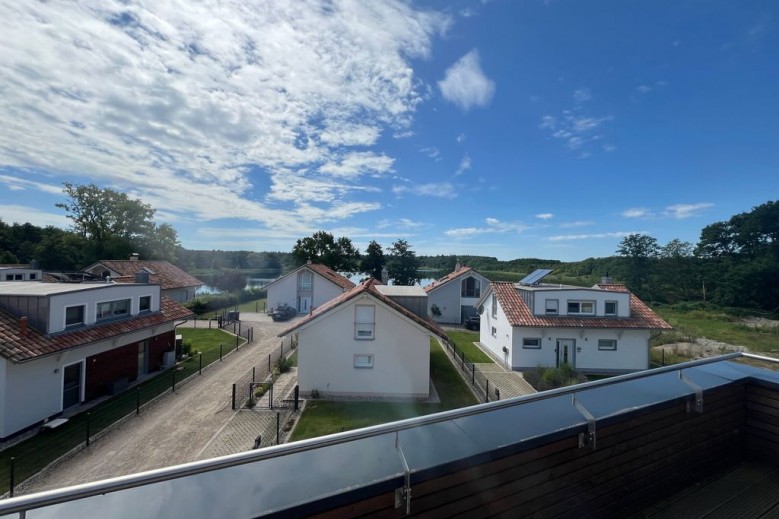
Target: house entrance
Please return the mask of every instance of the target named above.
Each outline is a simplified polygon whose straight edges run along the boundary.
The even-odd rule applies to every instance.
[[[81,374],[82,366],[81,362],[67,366],[65,366],[63,376],[63,410],[79,403],[81,399]]]
[[[138,344],[138,376],[139,378],[148,373],[148,348],[149,344],[148,341],[143,341]]]
[[[311,297],[298,297],[298,307],[297,309],[299,313],[308,313],[310,309],[311,305]]]
[[[575,348],[575,339],[558,339],[556,350],[557,356],[556,367],[559,367],[564,364],[568,364],[572,367],[575,367],[575,360],[574,356]]]

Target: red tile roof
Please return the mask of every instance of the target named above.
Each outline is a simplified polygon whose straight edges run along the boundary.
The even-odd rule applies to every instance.
[[[440,287],[445,284],[455,279],[456,279],[469,272],[473,272],[485,277],[477,271],[471,267],[461,266],[459,270],[455,270],[452,272],[442,277],[430,284],[423,288],[427,292],[429,292]]]
[[[634,294],[630,293],[631,316],[619,318],[615,317],[583,317],[534,315],[522,298],[514,283],[508,282],[491,282],[491,289],[495,294],[502,309],[512,326],[595,328],[638,329],[671,329],[672,327],[656,314]],[[624,285],[613,285],[598,285],[601,289],[624,292],[629,292]]]
[[[407,318],[426,328],[433,333],[443,339],[448,339],[445,331],[435,322],[431,319],[424,319],[415,314],[396,302],[380,293],[374,286],[382,283],[372,278],[356,286],[352,289],[331,300],[315,309],[308,315],[277,335],[280,337],[284,336],[333,309],[361,294],[369,294],[383,303],[400,313]]]
[[[107,323],[92,325],[79,329],[50,335],[46,335],[29,326],[26,335],[22,336],[20,332],[19,318],[0,309],[0,356],[14,362],[22,362],[77,347],[84,346],[110,338],[153,327],[190,316],[193,312],[163,295],[161,301],[162,311]]]
[[[150,271],[149,282],[155,284],[159,284],[163,290],[196,286],[200,286],[204,283],[167,261],[149,260],[102,260],[84,270],[92,270],[96,265],[101,265],[112,271],[119,273],[118,277],[114,278],[115,281],[125,283],[135,283],[135,273],[143,269]]]

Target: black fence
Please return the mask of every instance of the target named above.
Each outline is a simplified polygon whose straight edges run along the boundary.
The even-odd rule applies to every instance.
[[[283,395],[274,394],[274,383],[278,376],[284,368],[280,359],[286,359],[293,351],[297,345],[294,336],[288,336],[280,341],[279,347],[261,359],[239,379],[232,385],[231,392],[232,410],[242,407],[254,407],[261,401],[269,402],[265,406],[271,408],[291,406],[290,402],[282,400]],[[298,391],[296,386],[295,392],[297,396]],[[294,405],[297,411],[297,401]]]
[[[500,390],[497,385],[491,382],[487,377],[479,368],[477,364],[468,361],[467,356],[463,350],[459,349],[453,341],[444,341],[445,348],[444,349],[461,372],[464,378],[472,387],[477,396],[485,402],[497,401],[501,399]]]
[[[36,474],[50,463],[74,449],[87,446],[119,421],[137,415],[156,398],[166,393],[180,391],[183,383],[202,373],[209,366],[224,359],[229,354],[240,349],[243,338],[250,342],[253,337],[253,327],[237,328],[236,340],[194,355],[178,363],[175,367],[164,371],[115,396],[109,398],[74,416],[55,428],[42,427],[37,435],[9,447],[0,452],[0,493],[7,491],[6,497],[13,497],[15,486]]]

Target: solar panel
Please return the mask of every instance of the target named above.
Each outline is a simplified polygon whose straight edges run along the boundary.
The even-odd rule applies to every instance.
[[[533,285],[538,283],[542,279],[552,272],[552,269],[538,269],[533,272],[518,282],[522,285]]]

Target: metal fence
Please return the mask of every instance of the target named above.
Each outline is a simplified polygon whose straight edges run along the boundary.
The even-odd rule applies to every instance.
[[[232,385],[231,392],[232,409],[249,406],[254,406],[265,394],[269,395],[267,399],[269,408],[282,407],[288,405],[281,399],[282,395],[273,395],[273,389],[274,379],[273,374],[281,359],[289,356],[297,345],[295,336],[286,336],[280,342],[279,347],[275,349],[265,357],[261,358],[257,363]],[[258,397],[256,393],[259,388],[263,394]]]
[[[500,391],[497,385],[491,382],[483,372],[481,371],[476,363],[469,362],[464,351],[458,348],[453,341],[448,340],[443,342],[445,346],[444,351],[449,355],[453,362],[460,370],[463,376],[470,384],[474,392],[481,399],[485,402],[500,400]]]
[[[242,337],[250,342],[253,337],[253,327],[239,329],[234,343],[220,344],[219,348],[195,355],[174,367],[140,383],[135,387],[95,405],[87,411],[77,414],[58,427],[51,429],[43,427],[37,435],[9,447],[0,452],[0,495],[7,489],[7,497],[13,497],[15,486],[36,474],[51,462],[73,450],[89,446],[96,438],[107,433],[114,424],[138,414],[149,404],[166,393],[178,391],[183,383],[191,380],[209,366],[224,359],[228,354],[239,350]]]

